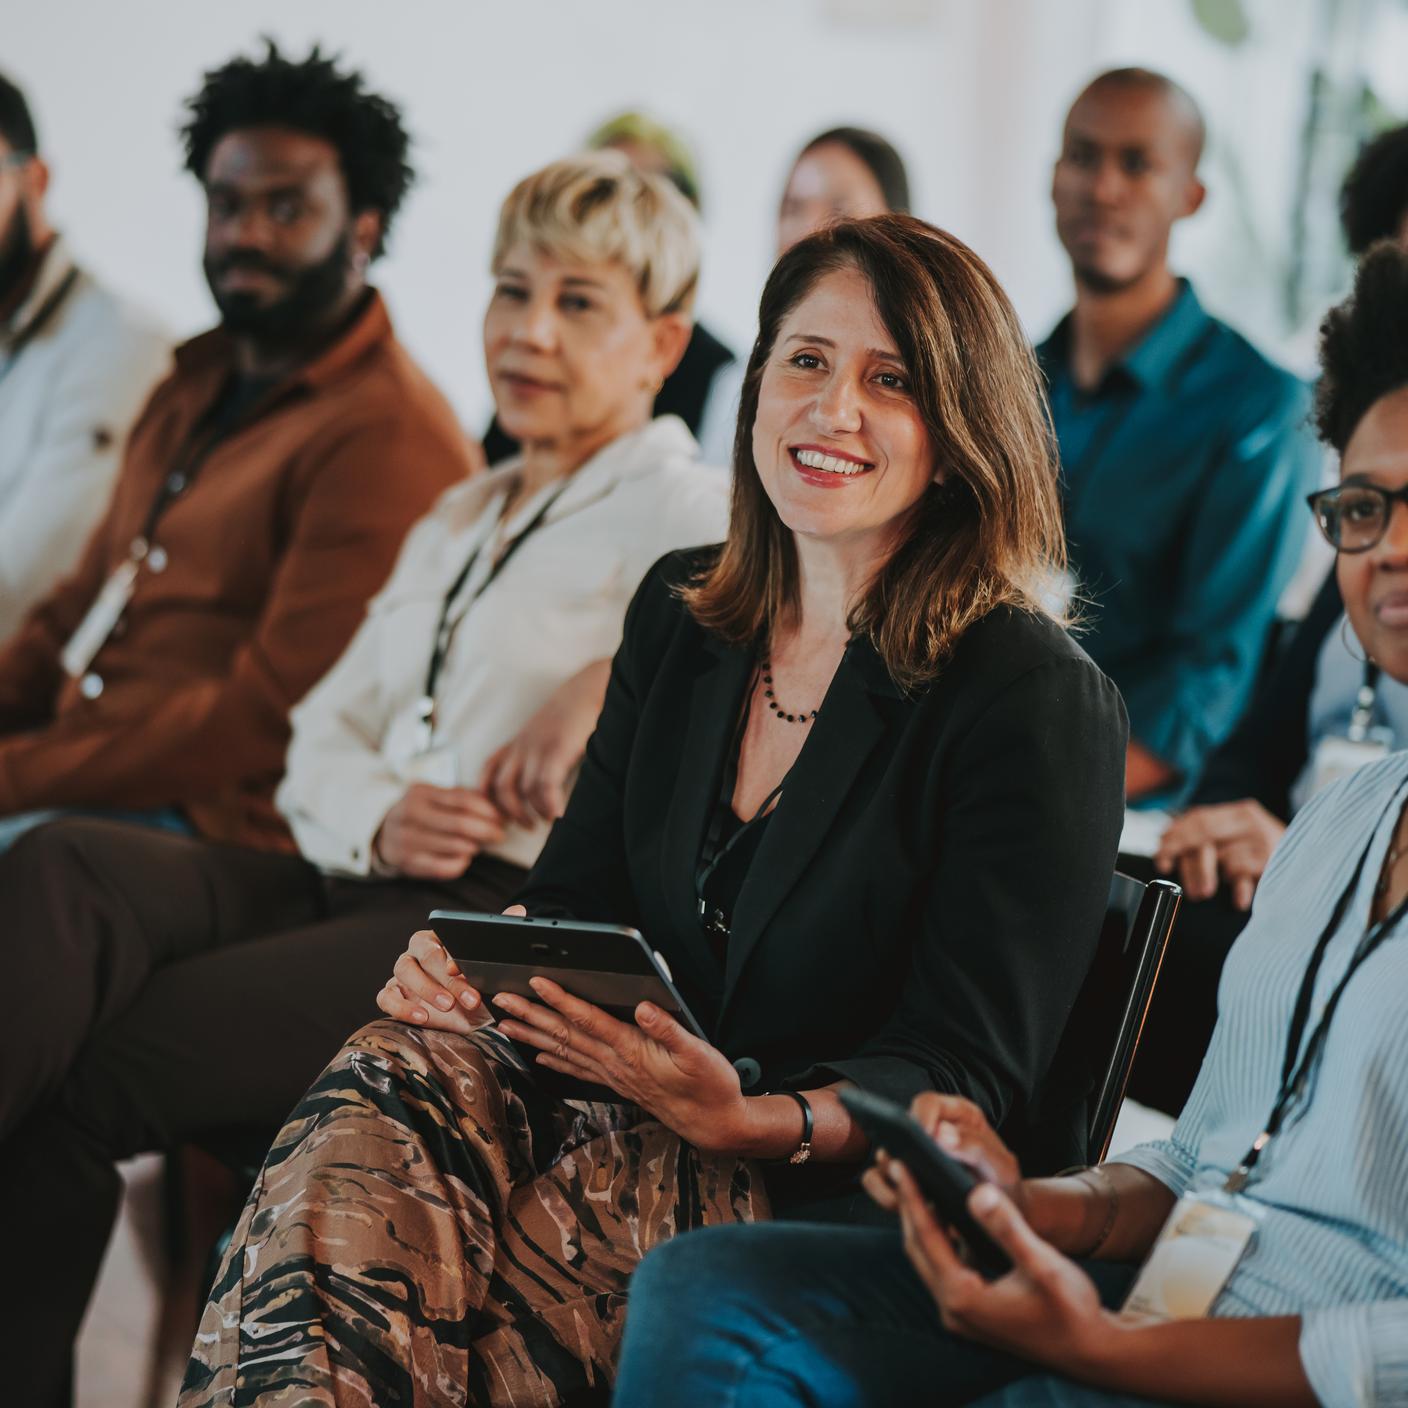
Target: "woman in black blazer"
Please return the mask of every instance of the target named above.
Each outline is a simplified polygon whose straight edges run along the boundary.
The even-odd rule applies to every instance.
[[[1125,719],[1117,691],[1039,605],[1061,553],[1055,475],[1038,375],[1014,313],[986,266],[953,237],[906,216],[840,224],[793,247],[770,276],[740,408],[732,523],[723,547],[667,556],[638,591],[583,771],[521,898],[531,912],[636,925],[665,956],[707,1042],[647,1003],[626,1024],[538,980],[539,1003],[471,991],[433,932],[417,933],[377,1002],[393,1018],[360,1031],[306,1095],[275,1143],[215,1287],[182,1397],[184,1406],[218,1401],[236,1380],[256,1396],[298,1386],[306,1401],[562,1403],[611,1378],[630,1271],[650,1246],[693,1227],[826,1210],[845,1217],[866,1142],[836,1095],[850,1083],[905,1101],[928,1088],[968,1096],[1038,1164],[1078,1160],[1086,1073],[1056,1068],[1055,1051],[1094,952],[1121,823]]]

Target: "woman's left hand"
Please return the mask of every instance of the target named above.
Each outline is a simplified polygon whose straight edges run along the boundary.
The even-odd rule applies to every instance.
[[[492,1003],[513,1019],[498,1022],[502,1034],[539,1049],[538,1062],[548,1069],[605,1085],[649,1114],[703,1152],[732,1152],[740,1150],[748,1112],[737,1072],[724,1054],[700,1039],[651,1002],[636,1007],[636,1025],[624,1023],[591,1004],[575,997],[547,978],[533,978],[531,982],[541,1004],[508,993],[495,996]]]
[[[1012,1261],[1014,1269],[990,1283],[963,1261],[907,1169],[892,1160],[888,1169],[897,1189],[906,1254],[935,1300],[946,1329],[1064,1372],[1080,1372],[1109,1342],[1117,1321],[1102,1307],[1095,1285],[1080,1267],[1038,1236],[1006,1195],[992,1183],[983,1183],[970,1194],[968,1209]]]

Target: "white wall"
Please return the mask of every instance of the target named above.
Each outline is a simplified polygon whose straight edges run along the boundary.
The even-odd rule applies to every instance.
[[[680,127],[698,148],[705,188],[706,258],[701,307],[708,320],[742,348],[771,251],[771,223],[781,181],[797,145],[822,127],[853,120],[890,134],[910,162],[918,212],[951,228],[992,261],[1033,332],[1043,331],[1068,300],[1068,276],[1052,231],[1046,194],[1062,113],[1088,75],[1114,62],[1146,62],[1172,71],[1207,104],[1218,140],[1207,169],[1214,192],[1205,213],[1179,238],[1178,255],[1217,307],[1269,341],[1281,333],[1266,293],[1269,252],[1240,239],[1237,212],[1219,189],[1219,148],[1241,152],[1258,218],[1274,235],[1290,183],[1316,0],[1250,0],[1257,40],[1252,54],[1226,52],[1195,29],[1187,0],[722,0],[686,5],[676,0],[513,0],[253,0],[219,6],[207,0],[47,0],[7,15],[2,67],[28,89],[55,172],[53,210],[74,243],[104,276],[188,335],[211,319],[199,265],[202,207],[196,184],[182,172],[176,131],[183,101],[201,73],[267,32],[298,51],[315,37],[342,51],[406,109],[422,178],[404,210],[378,277],[406,340],[473,425],[485,412],[478,324],[488,285],[485,266],[497,203],[520,174],[570,148],[601,118],[625,106],[644,106]]]

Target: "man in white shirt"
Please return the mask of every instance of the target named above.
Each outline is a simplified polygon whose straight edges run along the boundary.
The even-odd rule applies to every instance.
[[[44,205],[49,176],[24,94],[0,74],[0,639],[8,638],[26,612],[72,566],[107,503],[128,430],[169,360],[168,341],[75,264],[64,242],[48,223]]]

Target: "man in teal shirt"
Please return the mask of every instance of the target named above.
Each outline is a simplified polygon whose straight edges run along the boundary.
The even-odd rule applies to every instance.
[[[1304,532],[1303,495],[1316,487],[1319,458],[1307,424],[1307,386],[1260,355],[1244,338],[1203,310],[1190,285],[1168,267],[1169,236],[1175,222],[1196,212],[1206,193],[1196,173],[1204,138],[1203,120],[1191,97],[1169,79],[1146,70],[1125,68],[1096,77],[1070,108],[1053,182],[1057,232],[1073,264],[1076,304],[1038,350],[1048,383],[1062,464],[1069,550],[1087,629],[1081,643],[1123,692],[1131,721],[1126,785],[1131,802],[1174,806],[1192,789],[1207,755],[1231,730],[1249,697],[1278,598],[1298,563]]]

